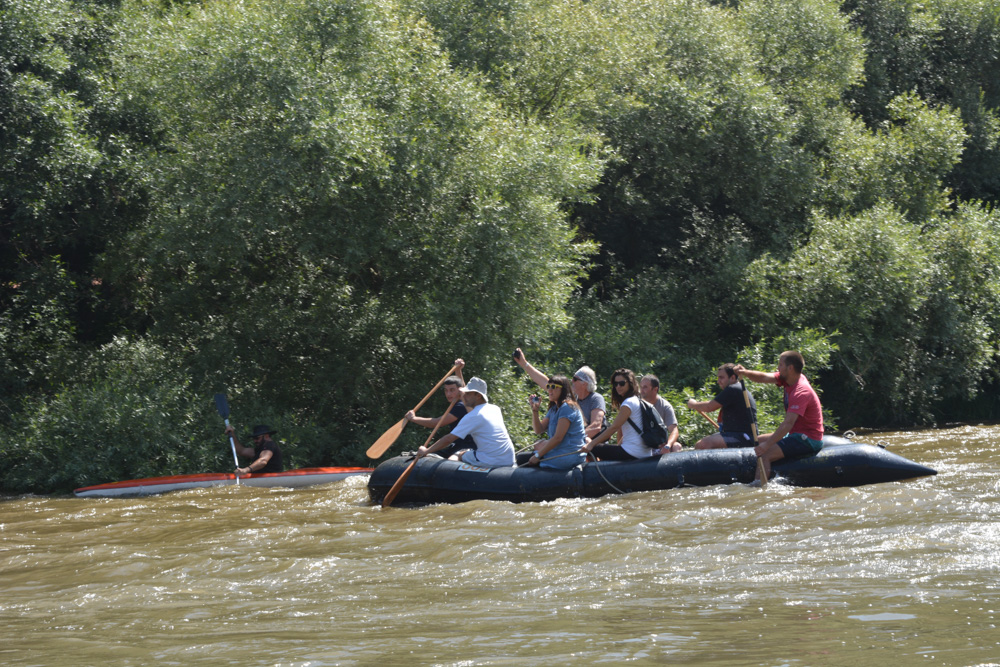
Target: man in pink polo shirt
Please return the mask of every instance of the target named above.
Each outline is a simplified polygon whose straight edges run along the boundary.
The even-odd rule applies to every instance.
[[[737,365],[734,370],[743,378],[754,382],[776,384],[784,389],[785,418],[779,427],[772,433],[759,436],[755,452],[762,462],[765,474],[770,479],[772,463],[783,458],[794,459],[814,455],[822,449],[822,439],[824,431],[822,409],[819,398],[806,377],[802,373],[804,362],[802,355],[796,351],[787,351],[780,354],[777,373],[746,370],[742,365]]]

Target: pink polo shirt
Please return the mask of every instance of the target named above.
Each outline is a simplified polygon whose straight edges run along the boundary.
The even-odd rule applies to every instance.
[[[824,430],[821,404],[818,396],[805,376],[801,375],[796,385],[789,385],[775,372],[776,383],[784,389],[784,402],[786,411],[790,411],[799,415],[789,433],[799,433],[813,440],[822,440]]]

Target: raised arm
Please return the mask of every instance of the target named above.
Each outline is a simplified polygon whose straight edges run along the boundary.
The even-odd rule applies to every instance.
[[[524,369],[528,376],[544,391],[549,379],[549,377],[534,367],[526,360],[521,348],[516,348],[513,354],[515,362]]]
[[[753,382],[760,383],[777,384],[777,380],[774,374],[769,372],[756,371],[747,369],[741,365],[737,365],[733,368],[740,378],[749,380]]]

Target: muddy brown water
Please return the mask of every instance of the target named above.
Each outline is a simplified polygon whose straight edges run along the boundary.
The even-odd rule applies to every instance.
[[[734,485],[516,505],[496,502],[385,509],[369,506],[364,478],[299,490],[230,487],[194,490],[138,499],[8,498],[0,501],[0,663],[7,665],[150,665],[226,664],[269,665],[541,665],[584,664],[813,665],[1000,665],[1000,425],[962,427],[859,437],[939,470],[937,477],[856,488],[818,489],[770,485],[764,490]]]

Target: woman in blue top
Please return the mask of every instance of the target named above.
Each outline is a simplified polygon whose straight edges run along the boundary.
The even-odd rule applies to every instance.
[[[581,450],[586,440],[583,417],[572,391],[570,380],[564,376],[558,375],[549,379],[545,387],[549,398],[549,408],[543,420],[539,418],[540,401],[536,398],[531,402],[534,431],[538,434],[547,431],[548,438],[535,442],[533,455],[525,465],[538,465],[551,468],[566,469],[572,468],[584,462],[587,455]]]

